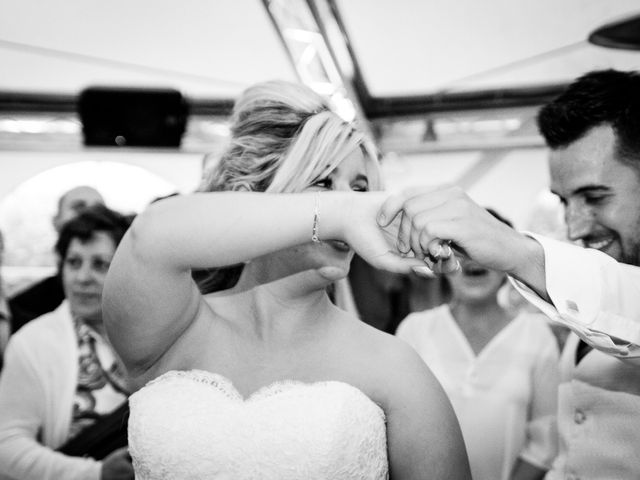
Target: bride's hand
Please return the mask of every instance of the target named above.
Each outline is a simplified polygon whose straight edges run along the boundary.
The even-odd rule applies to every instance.
[[[368,192],[364,193],[354,193],[351,197],[349,204],[343,213],[343,219],[344,239],[357,254],[374,267],[397,273],[409,273],[415,266],[423,270],[426,264],[412,255],[406,255],[398,251],[396,243],[400,221],[392,222],[382,227],[377,223],[376,218],[381,207],[390,194],[386,192]]]

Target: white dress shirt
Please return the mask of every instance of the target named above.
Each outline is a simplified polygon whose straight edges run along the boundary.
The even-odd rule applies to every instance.
[[[640,268],[619,263],[604,253],[533,235],[543,247],[545,256],[546,288],[552,303],[545,302],[522,283],[514,280],[517,289],[551,319],[568,327],[575,333],[567,341],[561,359],[561,381],[558,400],[558,413],[559,453],[546,480],[603,480],[640,478],[640,346]],[[576,358],[580,338],[594,348],[581,359]]]

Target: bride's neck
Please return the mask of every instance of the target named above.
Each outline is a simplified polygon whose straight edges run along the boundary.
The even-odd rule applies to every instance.
[[[290,306],[299,302],[303,304],[313,298],[325,293],[331,282],[319,274],[317,270],[290,271],[280,268],[272,268],[273,264],[267,256],[245,264],[237,284],[230,290],[234,293],[254,290],[258,292],[263,291],[270,292],[276,300],[285,302]]]
[[[277,334],[294,335],[298,332],[303,333],[320,326],[332,307],[326,289],[329,282],[313,271],[306,271],[269,281],[259,280],[246,268],[238,282],[232,289],[217,294],[213,298],[218,297],[217,307],[224,310],[224,316],[231,320],[239,327],[249,327],[259,338],[266,338]]]

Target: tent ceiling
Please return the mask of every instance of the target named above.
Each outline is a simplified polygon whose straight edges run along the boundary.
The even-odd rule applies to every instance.
[[[4,72],[0,79],[0,90],[76,94],[84,87],[95,84],[177,88],[190,97],[211,99],[233,97],[252,82],[277,77],[294,80],[295,75],[262,3],[258,0],[191,0],[185,3],[166,0],[113,0],[107,3],[90,0],[4,0],[0,5],[0,55]]]
[[[413,95],[428,95],[496,89],[508,89],[565,83],[588,70],[607,67],[640,68],[640,53],[616,51],[590,45],[587,41],[588,34],[604,23],[616,18],[639,13],[640,5],[637,0],[618,0],[611,2],[596,0],[537,0],[533,2],[521,0],[458,0],[454,2],[447,0],[339,0],[338,5],[367,85],[373,97],[389,97]]]
[[[491,106],[491,100],[511,99],[509,105],[530,105],[578,75],[595,68],[640,68],[640,53],[595,47],[586,42],[589,33],[602,24],[640,11],[638,0],[562,0],[513,1],[505,0],[333,0],[359,70],[361,94],[369,96],[371,116],[391,115],[404,109],[410,113],[427,111],[444,98],[452,98],[458,102],[457,108]],[[74,96],[88,85],[172,87],[201,102],[233,99],[247,85],[270,78],[296,79],[296,75],[261,0],[193,0],[181,3],[168,0],[113,0],[106,3],[93,0],[5,0],[0,3],[0,93],[12,95],[30,93]]]

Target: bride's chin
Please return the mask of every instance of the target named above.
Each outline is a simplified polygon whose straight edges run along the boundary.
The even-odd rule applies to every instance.
[[[291,276],[292,283],[296,289],[305,290],[323,289],[332,283],[344,278],[348,275],[349,268],[348,264],[344,266],[333,264],[335,265],[327,265],[307,270]]]
[[[333,282],[346,277],[349,271],[348,268],[336,266],[322,266],[317,271],[319,276],[330,282]]]
[[[268,283],[266,286],[274,295],[277,292],[285,297],[304,295],[323,290],[336,281],[347,276],[348,268],[333,266],[324,266],[298,272]]]
[[[345,242],[337,240],[328,240],[330,241],[323,242],[330,246],[333,249],[338,252],[344,253],[348,253],[352,251],[349,245]]]

